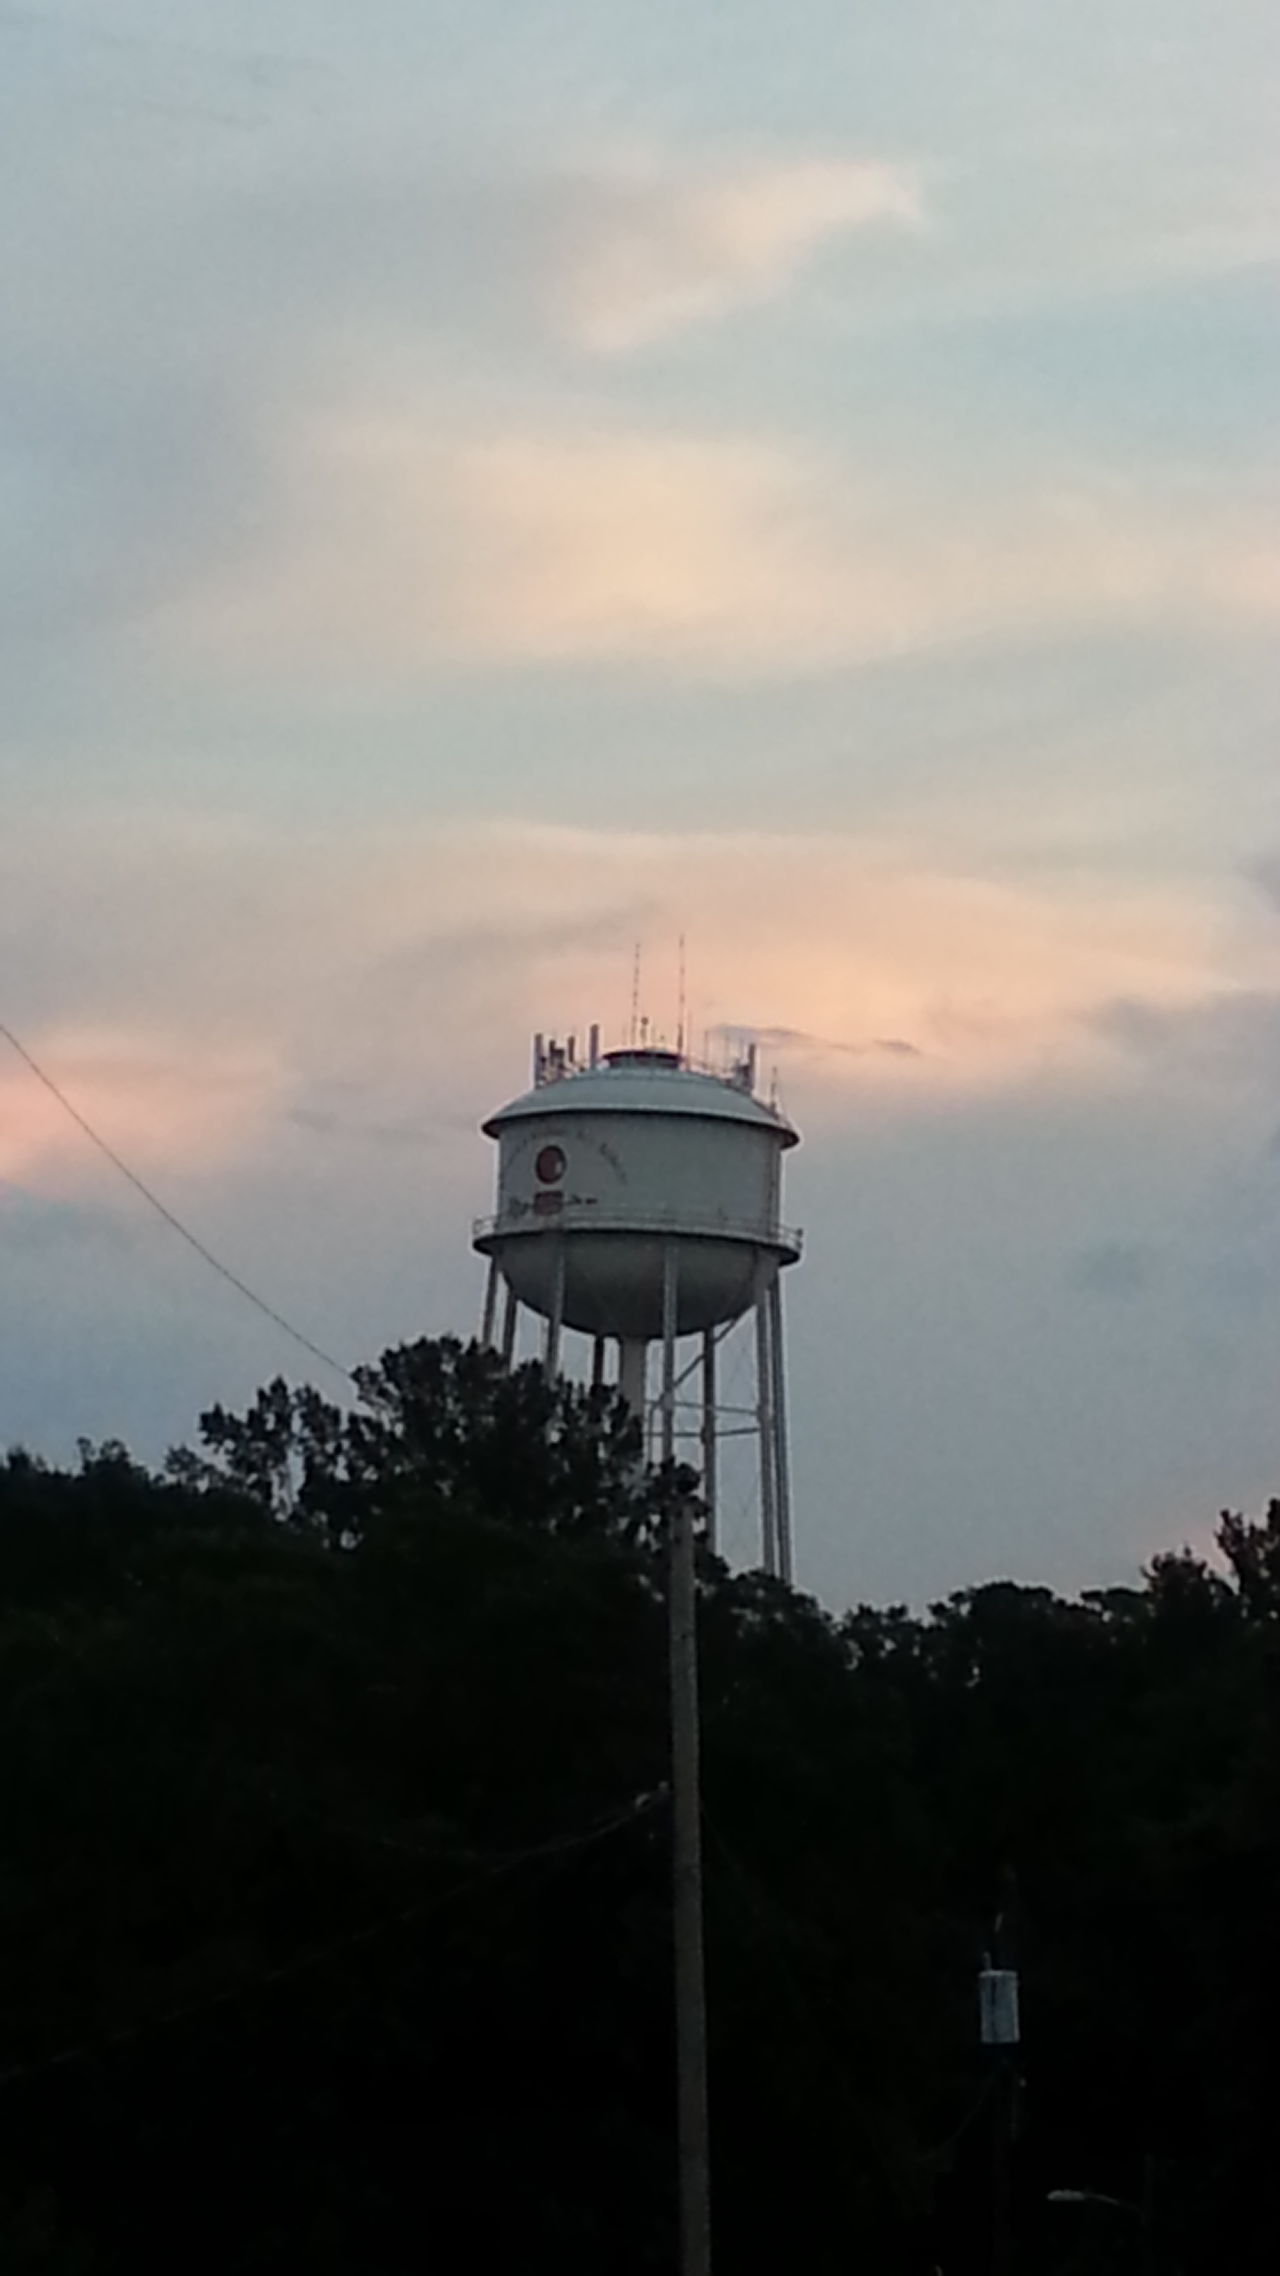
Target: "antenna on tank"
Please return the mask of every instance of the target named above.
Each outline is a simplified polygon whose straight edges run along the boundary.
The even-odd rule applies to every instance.
[[[676,1046],[678,1056],[683,1059],[685,1052],[685,1043],[687,1003],[686,947],[685,936],[683,932],[679,935],[678,954],[678,1014]]]
[[[638,1032],[641,973],[642,945],[638,940],[634,946],[629,1034],[629,1042],[634,1047],[637,1042]]]

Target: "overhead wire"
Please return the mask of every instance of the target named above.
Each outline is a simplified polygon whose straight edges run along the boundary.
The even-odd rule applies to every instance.
[[[667,1781],[660,1781],[657,1785],[636,1795],[629,1803],[584,1828],[507,1851],[488,1852],[413,1841],[367,1828],[315,1818],[304,1821],[318,1829],[362,1845],[384,1848],[432,1863],[445,1862],[483,1864],[486,1879],[521,1865],[587,1847],[665,1804],[670,1797]]]
[[[8,1025],[0,1020],[0,1034],[86,1138],[161,1220],[216,1274],[258,1312],[298,1346],[358,1390],[359,1383],[352,1370],[300,1330],[225,1263],[193,1232],[103,1137]]]

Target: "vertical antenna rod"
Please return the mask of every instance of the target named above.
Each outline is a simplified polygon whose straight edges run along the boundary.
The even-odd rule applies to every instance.
[[[685,1039],[687,1003],[686,947],[685,936],[683,932],[679,935],[678,969],[678,1001],[677,1054],[682,1060],[685,1053]]]
[[[640,988],[641,982],[641,966],[642,946],[638,940],[634,947],[629,1038],[630,1044],[635,1047],[638,1037]]]

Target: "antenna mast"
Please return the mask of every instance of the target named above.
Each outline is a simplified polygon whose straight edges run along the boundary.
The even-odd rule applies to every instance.
[[[629,1037],[630,1044],[635,1047],[638,1037],[642,944],[637,940],[634,948]]]
[[[687,1004],[686,947],[685,936],[683,932],[679,935],[678,964],[678,1003],[677,1052],[682,1060],[685,1053],[685,1040]]]

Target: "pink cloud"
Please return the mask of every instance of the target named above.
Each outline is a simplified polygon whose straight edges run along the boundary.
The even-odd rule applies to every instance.
[[[1261,625],[1280,615],[1280,551],[1269,499],[1220,500],[1191,485],[1155,485],[1070,473],[1014,495],[937,491],[766,438],[594,428],[484,432],[370,408],[300,427],[284,442],[278,517],[243,559],[175,597],[148,620],[145,636],[260,670],[423,675],[447,665],[613,661],[734,681],[812,670],[982,638],[1019,637],[1057,627]]]
[[[176,824],[169,849],[153,824],[150,870],[140,873],[130,847],[85,841],[60,864],[73,888],[76,858],[93,867],[92,975],[24,1039],[103,1137],[157,1182],[240,1170],[282,1144],[311,1145],[339,1127],[431,1136],[433,1179],[465,1176],[474,1158],[474,1119],[522,1078],[529,1032],[602,1022],[607,1042],[625,1037],[634,940],[645,941],[643,1007],[657,1033],[675,1034],[678,937],[688,936],[688,1034],[749,1026],[803,1082],[809,1113],[844,1116],[849,1092],[933,1096],[1053,1079],[1114,1087],[1136,1077],[1089,1010],[1121,999],[1174,1008],[1221,989],[1267,984],[1270,943],[1262,911],[1256,945],[1225,937],[1215,908],[1188,885],[1114,876],[1105,899],[1070,878],[975,875],[917,838],[731,832],[689,835],[543,827],[514,821],[347,832],[342,840],[201,844]],[[0,1174],[61,1192],[109,1174],[16,1057],[0,1063]],[[234,891],[242,912],[233,934],[219,916]],[[138,940],[146,939],[146,1013],[140,1007]],[[258,877],[278,879],[278,892],[253,891]]]
[[[193,1049],[188,1037],[130,1029],[124,1009],[117,1025],[51,1026],[23,1039],[35,1059],[100,1136],[143,1174],[164,1168],[181,1175],[209,1175],[259,1144],[278,1096],[278,1077],[269,1053],[252,1047]],[[78,1189],[114,1175],[74,1120],[6,1044],[0,1063],[0,1178],[32,1180],[45,1190]]]
[[[919,184],[911,169],[881,162],[838,158],[760,160],[717,168],[674,165],[668,160],[641,157],[629,163],[614,163],[585,183],[552,259],[547,295],[555,315],[575,342],[606,357],[633,351],[778,294],[816,252],[853,232],[876,226],[916,230],[923,219]]]

